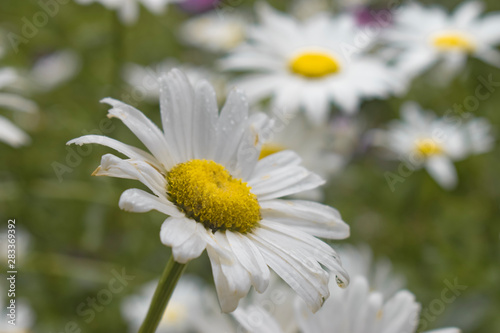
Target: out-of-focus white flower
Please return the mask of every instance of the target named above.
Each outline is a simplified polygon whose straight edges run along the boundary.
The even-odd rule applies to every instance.
[[[232,313],[233,317],[237,320],[241,327],[252,333],[276,333],[280,332],[285,333],[298,333],[298,324],[294,317],[294,307],[296,295],[290,287],[286,284],[275,274],[271,274],[269,286],[267,290],[263,293],[251,292],[247,298],[243,300],[242,304]]]
[[[2,297],[0,297],[0,308],[2,309],[0,313],[0,332],[5,333],[26,333],[30,332],[35,320],[35,315],[31,307],[24,299],[17,297],[15,299],[15,309],[12,317],[10,316],[11,312],[10,306],[12,306],[10,302],[11,298],[5,298],[8,293],[9,286],[8,284],[8,280],[0,282],[0,290]],[[5,303],[6,299],[9,303]]]
[[[214,90],[205,80],[193,87],[183,73],[175,69],[161,79],[160,102],[163,132],[139,110],[109,97],[103,101],[112,106],[108,116],[118,118],[128,126],[150,151],[145,151],[104,136],[88,135],[67,142],[80,145],[94,143],[108,146],[129,157],[124,160],[111,154],[104,155],[95,175],[139,180],[155,194],[138,189],[129,189],[122,194],[119,205],[122,209],[132,212],[145,212],[155,209],[169,216],[162,226],[160,236],[163,243],[172,248],[173,259],[179,263],[185,263],[200,256],[206,249],[211,262],[216,288],[223,312],[235,311],[240,299],[246,295],[252,285],[261,293],[267,289],[271,268],[281,276],[316,312],[329,295],[327,286],[330,274],[344,287],[349,281],[334,250],[315,236],[332,239],[342,239],[349,236],[349,229],[336,209],[310,201],[278,199],[315,188],[324,183],[321,178],[300,165],[300,157],[291,150],[276,153],[259,160],[261,143],[256,118],[264,123],[270,120],[263,114],[249,115],[247,99],[241,91],[233,90],[229,95],[225,105],[219,113]]]
[[[29,250],[31,242],[31,234],[20,227],[15,228],[15,243],[16,262],[16,266],[22,266]],[[14,243],[9,243],[8,232],[6,231],[12,229],[8,229],[4,232],[0,232],[0,248],[7,253],[8,245]],[[2,259],[6,266],[8,264],[8,260],[7,256],[3,256]]]
[[[324,333],[330,333],[334,327],[335,332],[350,333],[416,333],[421,305],[415,301],[415,296],[407,290],[396,291],[393,296],[389,297],[377,290],[372,289],[366,277],[355,273],[352,277],[351,285],[344,289],[339,288],[332,279],[330,288],[332,295],[318,312],[314,314],[306,307],[303,301],[295,296],[293,300],[287,291],[280,289],[275,295],[261,299],[252,299],[250,305],[239,307],[233,314],[242,327],[251,333]],[[460,333],[460,329],[452,328],[446,328],[430,331],[426,333]],[[272,286],[280,286],[279,281],[275,281]],[[280,311],[287,314],[286,316],[279,316]],[[282,288],[287,286],[280,284]]]
[[[29,91],[42,92],[50,91],[73,78],[81,70],[81,61],[79,56],[74,52],[70,50],[64,50],[52,53],[42,57],[36,61],[31,70],[20,71],[17,79],[13,86],[21,90]]]
[[[387,30],[384,38],[388,46],[401,51],[396,60],[397,69],[408,75],[413,76],[420,74],[439,62],[439,75],[443,80],[453,77],[458,71],[462,69],[468,56],[476,57],[496,67],[500,67],[500,52],[494,47],[500,43],[500,13],[492,13],[480,18],[483,7],[482,3],[477,1],[467,1],[457,7],[453,13],[449,14],[440,6],[425,7],[415,2],[409,4],[399,9],[394,18],[394,26]]]
[[[136,64],[130,63],[125,66],[123,73],[124,80],[135,90],[130,97],[135,100],[140,99],[146,99],[151,102],[158,101],[160,94],[160,85],[159,81],[160,77],[166,74],[174,68],[178,68],[185,73],[191,84],[195,85],[202,80],[206,80],[211,83],[215,90],[218,97],[223,98],[226,91],[226,80],[224,76],[213,72],[207,68],[199,66],[195,66],[184,64],[179,64],[175,59],[167,59],[159,63],[148,66],[143,66]]]
[[[401,275],[394,273],[391,261],[387,258],[381,258],[374,262],[373,253],[370,247],[367,244],[356,246],[346,244],[337,248],[337,252],[341,254],[342,262],[351,277],[361,276],[366,278],[368,282],[371,291],[376,291],[381,293],[386,298],[392,297],[396,292],[404,287],[405,283],[405,278]]]
[[[144,5],[150,12],[154,14],[159,15],[163,14],[168,4],[181,2],[184,0],[74,0],[78,3],[86,5],[91,3],[96,2],[100,3],[108,9],[117,11],[118,16],[123,23],[129,25],[134,23],[137,21],[140,11],[140,4]]]
[[[289,149],[297,152],[302,159],[303,165],[308,169],[316,173],[323,178],[328,180],[332,176],[337,173],[343,168],[345,161],[341,155],[337,154],[332,151],[333,134],[329,125],[325,124],[313,127],[301,113],[286,122],[286,124],[276,124],[275,127],[270,129],[270,133],[263,139],[265,140],[261,150],[260,159],[281,151]],[[298,194],[303,198],[322,201],[323,197],[323,192],[319,189],[316,189]]]
[[[38,109],[37,105],[32,101],[20,96],[15,92],[10,92],[9,87],[14,85],[14,84],[19,77],[14,69],[5,67],[0,69],[0,108],[9,109],[15,111],[20,111],[32,113],[36,112]],[[16,126],[9,120],[0,115],[0,140],[14,147],[17,147],[28,144],[30,140],[29,136],[23,131]]]
[[[261,24],[249,29],[248,41],[229,55],[221,64],[224,69],[249,72],[234,83],[248,93],[252,101],[256,101],[271,97],[273,106],[294,112],[303,107],[308,118],[316,124],[324,123],[328,117],[331,102],[344,111],[350,113],[356,112],[362,100],[369,98],[384,98],[395,92],[403,91],[405,85],[399,76],[382,61],[362,53],[369,44],[357,46],[356,41],[358,31],[354,19],[346,14],[335,18],[328,15],[318,15],[303,22],[298,21],[292,17],[280,13],[261,2],[257,9]]]
[[[445,189],[453,189],[457,183],[457,176],[453,161],[461,160],[470,155],[483,153],[492,150],[494,143],[494,138],[490,133],[492,125],[484,118],[472,118],[466,122],[456,116],[439,118],[430,111],[424,111],[417,103],[407,102],[401,109],[402,120],[393,121],[389,126],[389,130],[380,133],[378,143],[394,152],[400,158],[408,162],[416,169],[424,167],[439,185]]]
[[[325,303],[322,309],[315,314],[311,313],[300,300],[297,300],[296,315],[302,333],[327,333],[332,332],[332,327],[342,333],[396,333],[416,333],[418,324],[421,305],[415,301],[415,296],[407,290],[398,291],[393,297],[386,299],[382,293],[375,291],[371,291],[367,279],[362,276],[356,276],[349,287],[343,290],[332,284],[332,296]],[[432,333],[461,333],[458,328],[446,328],[445,329],[433,330]]]
[[[229,332],[233,330],[234,325],[228,316],[221,313],[218,306],[216,296],[212,289],[207,288],[197,277],[189,276],[183,276],[177,285],[159,324],[156,332],[161,333],[177,333],[188,332],[211,333]],[[123,316],[128,323],[130,332],[137,332],[146,316],[149,307],[158,281],[154,281],[142,287],[139,293],[125,299],[122,305],[122,312]]]
[[[247,24],[247,20],[243,15],[231,13],[222,13],[215,11],[198,16],[192,18],[183,23],[179,31],[179,37],[185,43],[212,52],[225,52],[231,50],[239,45],[245,39],[245,31]]]

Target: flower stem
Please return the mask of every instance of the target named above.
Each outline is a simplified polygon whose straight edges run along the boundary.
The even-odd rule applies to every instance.
[[[179,279],[183,273],[187,265],[188,264],[181,264],[175,261],[172,256],[171,256],[163,272],[156,289],[152,300],[146,317],[138,333],[154,333],[163,315],[172,294]]]

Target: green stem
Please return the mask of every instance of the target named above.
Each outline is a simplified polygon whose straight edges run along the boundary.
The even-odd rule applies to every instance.
[[[181,264],[175,261],[172,256],[171,256],[163,272],[156,289],[152,300],[146,317],[138,333],[154,333],[163,315],[172,294],[179,279],[183,273],[187,265],[188,264]]]

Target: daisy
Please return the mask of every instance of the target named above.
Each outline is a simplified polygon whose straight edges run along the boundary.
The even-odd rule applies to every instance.
[[[274,299],[281,299],[285,297],[286,302],[278,304],[269,301],[265,302],[256,302],[246,307],[239,307],[233,314],[243,328],[251,333],[328,333],[332,332],[353,333],[416,333],[421,305],[415,301],[415,296],[407,290],[400,290],[390,297],[385,296],[382,292],[370,288],[370,283],[364,275],[351,275],[351,283],[349,287],[344,289],[339,288],[335,281],[331,281],[331,296],[317,313],[313,313],[307,308],[302,300],[296,298],[291,301],[286,293],[282,293]],[[461,333],[458,328],[446,328],[430,331],[426,333]],[[281,307],[285,308],[288,314],[286,318],[280,315],[283,311]]]
[[[38,110],[37,105],[33,102],[20,96],[16,93],[8,91],[5,91],[17,81],[19,77],[15,70],[11,68],[3,67],[5,68],[0,68],[0,109],[9,109],[15,111],[19,111],[33,113]],[[23,131],[16,126],[9,120],[0,115],[0,141],[7,143],[13,147],[17,147],[25,145],[30,142],[29,136]]]
[[[177,286],[157,329],[157,333],[181,332],[216,333],[233,331],[234,323],[230,321],[229,317],[216,310],[217,304],[217,299],[215,294],[212,289],[208,289],[200,280],[193,276],[184,276]],[[145,316],[156,286],[158,281],[154,281],[143,286],[138,294],[127,297],[122,304],[122,310],[123,318],[127,320],[130,332],[137,332]]]
[[[288,149],[295,151],[302,159],[304,167],[314,172],[323,178],[328,179],[332,176],[340,172],[345,164],[344,157],[332,151],[332,140],[334,135],[329,125],[312,126],[303,115],[299,114],[291,119],[288,123],[277,126],[272,131],[268,138],[263,138],[264,142],[261,149],[260,158]],[[312,190],[300,193],[298,197],[312,199],[321,201],[323,198],[323,192],[319,189]]]
[[[358,33],[354,19],[346,14],[335,18],[325,15],[317,15],[301,23],[292,17],[277,12],[263,3],[256,8],[262,24],[249,29],[247,42],[229,55],[221,64],[224,69],[249,72],[236,81],[236,85],[248,93],[253,102],[270,97],[274,106],[293,112],[303,108],[308,118],[316,124],[321,124],[327,119],[331,102],[346,113],[354,113],[358,108],[362,100],[369,98],[384,98],[404,88],[400,79],[382,61],[364,54],[369,43],[361,45],[356,44]]]
[[[214,88],[218,96],[223,96],[226,91],[226,80],[223,75],[219,75],[204,67],[185,64],[180,64],[174,59],[167,59],[150,66],[142,66],[137,64],[131,63],[125,65],[123,73],[124,80],[130,85],[133,90],[129,97],[136,101],[144,99],[151,101],[158,101],[160,89],[159,78],[174,68],[179,68],[188,78],[191,84],[194,85],[203,79],[209,81]]]
[[[112,106],[108,116],[120,118],[151,152],[145,151],[106,137],[90,135],[71,140],[68,144],[82,144],[96,143],[112,147],[128,157],[123,159],[111,154],[104,155],[94,175],[141,180],[154,194],[137,189],[129,189],[122,194],[119,205],[124,211],[145,212],[155,209],[169,216],[162,225],[160,236],[163,243],[171,248],[175,262],[183,264],[200,256],[206,248],[210,260],[221,308],[225,312],[233,311],[252,285],[261,293],[267,289],[271,267],[303,298],[313,311],[317,311],[329,295],[328,286],[329,270],[341,286],[348,284],[348,278],[335,251],[314,236],[339,240],[349,236],[349,229],[335,209],[309,201],[285,200],[279,198],[315,188],[325,182],[319,177],[301,166],[298,155],[288,150],[258,160],[261,144],[255,123],[256,119],[265,122],[270,121],[261,113],[249,118],[246,97],[239,91],[233,89],[219,115],[214,90],[207,82],[200,82],[193,88],[184,74],[175,69],[161,79],[160,104],[163,132],[139,111],[119,101],[108,98],[103,101]]]
[[[393,332],[404,333],[416,333],[421,305],[415,301],[415,297],[411,292],[404,290],[398,292],[391,298],[385,299],[382,293],[370,290],[368,282],[364,276],[357,276],[352,278],[351,286],[343,290],[332,284],[332,297],[327,301],[322,309],[315,314],[311,313],[299,299],[296,305],[296,317],[302,333],[323,333],[332,332],[332,326],[339,332],[348,333],[389,333]],[[458,328],[445,328],[427,332],[431,333],[461,333]]]
[[[395,121],[390,124],[389,129],[381,134],[379,143],[393,152],[411,166],[411,170],[425,168],[438,184],[445,189],[453,189],[457,183],[457,175],[453,162],[464,159],[469,155],[484,153],[493,149],[494,139],[490,133],[491,125],[487,120],[482,118],[470,119],[466,122],[460,118],[458,123],[456,117],[449,117],[438,118],[432,112],[423,110],[417,103],[405,103],[401,109],[402,120]]]
[[[150,12],[154,14],[159,15],[163,14],[166,8],[169,3],[176,3],[184,0],[75,0],[77,3],[86,5],[95,2],[99,2],[108,9],[117,11],[118,16],[123,23],[129,25],[134,23],[137,21],[140,11],[140,4],[144,5]]]
[[[389,47],[396,49],[401,52],[396,59],[397,68],[408,75],[413,76],[420,74],[439,62],[441,71],[446,71],[450,77],[463,67],[469,55],[478,58],[496,67],[500,67],[500,55],[495,46],[500,43],[500,14],[494,13],[479,17],[484,7],[479,1],[467,1],[458,6],[452,14],[448,14],[445,9],[438,6],[426,7],[414,2],[401,8],[394,17],[394,26],[387,30],[384,39]]]
[[[245,31],[247,23],[247,19],[241,14],[229,13],[221,13],[214,11],[190,19],[183,23],[180,28],[179,33],[180,40],[186,44],[211,52],[219,53],[231,50],[238,46],[245,39]]]
[[[405,283],[405,278],[401,275],[394,273],[391,261],[387,258],[382,258],[374,260],[372,250],[368,245],[364,244],[357,246],[346,244],[336,249],[342,258],[343,266],[349,273],[351,278],[358,276],[364,276],[368,282],[371,291],[375,291],[379,292],[386,298],[393,296],[396,292],[404,287]]]

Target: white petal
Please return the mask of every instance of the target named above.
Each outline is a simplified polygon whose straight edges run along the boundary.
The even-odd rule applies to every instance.
[[[425,165],[426,169],[431,176],[439,185],[445,189],[450,190],[454,188],[457,184],[457,175],[456,170],[452,161],[448,157],[442,156],[435,156],[430,158],[429,158]]]
[[[212,86],[207,81],[200,81],[195,88],[195,99],[193,123],[193,150],[194,158],[213,160],[214,158],[217,132],[218,110],[216,94]]]
[[[259,250],[246,236],[239,233],[234,233],[226,230],[226,236],[235,256],[246,270],[250,273],[250,277],[252,281],[252,284],[258,292],[264,292],[269,284],[270,272]]]
[[[249,105],[245,95],[241,90],[233,89],[229,94],[226,102],[221,111],[217,126],[218,135],[216,148],[215,161],[226,166],[231,173],[237,172],[237,151],[242,138],[245,133],[248,126],[247,122]]]
[[[202,224],[188,218],[179,218],[169,217],[162,225],[160,233],[160,236],[162,243],[172,248],[172,254],[175,260],[180,263],[185,263],[200,256],[205,249],[207,245],[201,233],[205,233],[207,232]]]
[[[161,111],[163,128],[167,143],[171,146],[172,155],[176,158],[175,164],[191,159],[193,155],[192,148],[193,115],[194,105],[194,91],[187,77],[179,69],[172,69],[167,75],[160,78],[160,107]]]
[[[155,168],[146,162],[139,160],[123,160],[111,154],[102,155],[101,164],[93,173],[94,176],[106,176],[129,179],[139,180],[153,191],[158,196],[166,196],[166,191],[167,183],[164,176],[158,172]]]
[[[0,107],[4,107],[16,111],[20,111],[32,113],[38,111],[38,106],[32,101],[18,95],[9,93],[0,93]]]
[[[350,233],[349,227],[342,219],[338,211],[331,207],[310,201],[294,200],[269,200],[260,203],[263,217],[267,220],[275,221],[285,225],[292,226],[298,229],[315,236],[332,239],[343,239],[349,237]]]
[[[239,300],[246,295],[250,286],[250,280],[247,272],[242,267],[236,259],[230,257],[226,258],[221,257],[213,247],[207,246],[207,252],[210,259],[215,285],[222,311],[225,312],[232,312],[237,308]]]
[[[329,296],[328,285],[328,275],[313,258],[310,257],[311,253],[303,253],[300,248],[294,248],[297,242],[280,241],[282,237],[271,231],[261,229],[257,229],[249,235],[256,243],[269,266],[304,299],[312,311],[315,312],[320,308],[324,301]]]
[[[67,145],[74,144],[81,146],[84,144],[98,144],[106,146],[111,148],[123,154],[132,159],[144,160],[158,167],[159,165],[155,158],[150,154],[140,149],[123,143],[117,140],[108,137],[97,135],[86,135],[69,141],[68,140]]]
[[[14,147],[19,147],[27,144],[31,141],[29,136],[7,119],[0,115],[0,140]]]
[[[172,203],[165,198],[156,196],[139,189],[128,189],[122,193],[121,198],[120,196],[119,206],[122,210],[139,213],[146,212],[153,210],[156,210],[170,216],[178,217],[182,217],[185,215],[176,208]]]
[[[112,106],[107,117],[118,117],[137,137],[149,150],[164,167],[168,170],[174,165],[168,144],[163,134],[156,125],[141,112],[131,106],[116,100],[110,98],[106,98],[101,101]]]

